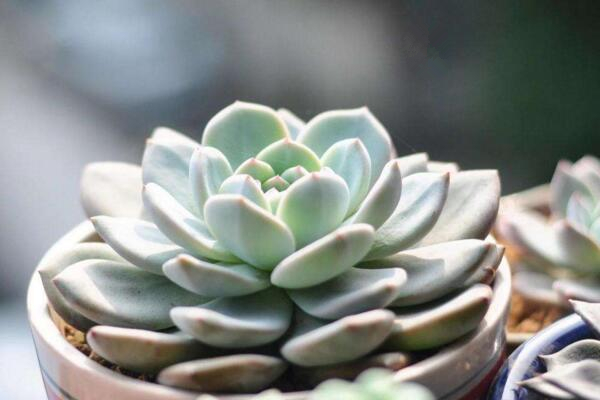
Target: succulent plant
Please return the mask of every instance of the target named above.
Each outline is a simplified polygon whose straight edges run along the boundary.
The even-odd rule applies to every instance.
[[[102,242],[83,243],[49,257],[40,272],[49,300],[58,314],[68,323],[87,333],[87,342],[96,353],[123,368],[156,375],[159,383],[204,392],[254,392],[269,386],[292,364],[291,373],[353,377],[368,367],[386,365],[405,356],[400,352],[436,349],[477,328],[493,296],[490,285],[504,249],[486,239],[496,216],[501,191],[496,170],[459,171],[454,163],[430,162],[424,152],[397,158],[389,134],[367,108],[323,112],[305,124],[289,112],[238,101],[216,114],[205,127],[201,143],[167,128],[158,128],[148,140],[141,167],[117,163],[95,163],[87,167],[82,178],[82,200]]]
[[[547,372],[522,382],[522,386],[533,392],[550,399],[573,400],[577,399],[590,400],[600,398],[600,339],[600,303],[589,303],[577,301],[571,301],[574,309],[590,327],[596,338],[579,340],[552,354],[539,356],[546,368]]]
[[[399,383],[394,380],[393,373],[388,370],[374,368],[364,372],[358,377],[354,383],[338,379],[333,379],[322,383],[318,386],[307,396],[307,400],[435,400],[433,394],[423,386],[412,383]],[[285,400],[283,395],[278,389],[271,389],[254,397],[254,400]],[[197,400],[217,400],[214,396],[206,395],[201,397]]]
[[[505,240],[517,248],[527,269],[515,275],[515,288],[534,299],[543,302],[567,305],[566,299],[574,298],[589,301],[600,302],[600,160],[592,156],[586,156],[573,164],[566,161],[559,162],[550,185],[550,215],[546,216],[537,211],[529,209],[503,211],[498,219],[498,229]]]

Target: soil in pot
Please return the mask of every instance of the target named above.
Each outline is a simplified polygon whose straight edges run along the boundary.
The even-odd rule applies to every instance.
[[[514,288],[511,294],[511,303],[506,327],[508,335],[508,351],[511,352],[527,338],[528,338],[570,313],[564,308],[551,303],[536,301],[523,295],[515,288]],[[520,264],[521,258],[519,253],[508,245],[505,254],[508,259],[513,275]],[[498,239],[502,244],[502,237]]]
[[[121,374],[127,376],[144,381],[152,382],[156,380],[154,375],[142,374],[122,368],[104,359],[94,352],[86,342],[85,333],[84,333],[69,325],[51,308],[49,308],[50,314],[53,321],[60,331],[62,336],[75,348],[89,358],[103,366]]]
[[[509,333],[528,334],[534,334],[538,332],[564,316],[565,312],[562,308],[546,304],[537,303],[532,301],[529,301],[522,295],[512,292],[510,310],[507,322],[507,329]]]

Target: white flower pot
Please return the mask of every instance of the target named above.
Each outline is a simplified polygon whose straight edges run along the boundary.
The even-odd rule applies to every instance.
[[[50,317],[47,300],[39,275],[34,274],[29,287],[27,300],[28,314],[42,374],[49,400],[190,400],[198,398],[198,394],[175,389],[127,377],[104,367],[88,358],[67,342]],[[484,395],[497,369],[503,361],[505,340],[504,328],[508,310],[511,286],[509,266],[504,259],[499,269],[493,286],[494,294],[489,310],[476,331],[428,358],[399,371],[396,376],[399,381],[414,381],[427,386],[440,399],[476,399]],[[95,234],[91,224],[87,220],[68,233],[49,250],[47,254],[78,242],[94,240]],[[287,394],[289,400],[304,399],[305,393]],[[248,399],[252,396],[222,396],[227,400]],[[44,263],[45,256],[40,265]]]

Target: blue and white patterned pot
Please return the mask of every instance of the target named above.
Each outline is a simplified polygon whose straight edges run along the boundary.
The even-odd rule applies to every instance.
[[[578,315],[573,314],[558,321],[543,330],[517,348],[501,368],[489,393],[488,400],[526,400],[529,394],[527,389],[521,387],[518,383],[544,372],[545,368],[537,356],[552,354],[577,341],[592,337],[592,333],[590,329]]]

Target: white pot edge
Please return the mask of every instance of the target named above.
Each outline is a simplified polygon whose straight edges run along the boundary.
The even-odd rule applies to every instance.
[[[62,393],[65,399],[74,400],[85,400],[89,399],[102,400],[134,400],[142,398],[146,400],[192,400],[198,397],[198,393],[192,393],[130,378],[108,369],[86,357],[70,344],[61,334],[50,317],[47,305],[47,299],[39,275],[34,273],[28,289],[27,304],[29,320],[43,377],[47,385],[58,386],[67,393]],[[420,362],[399,371],[396,376],[399,381],[412,381],[424,384],[439,398],[450,400],[458,399],[477,386],[483,371],[489,369],[490,360],[496,360],[503,351],[505,340],[504,327],[509,307],[511,286],[509,266],[505,258],[499,267],[494,284],[494,293],[489,309],[478,330],[434,355]],[[44,257],[62,248],[94,237],[94,230],[90,221],[85,221],[69,232],[51,247]],[[287,400],[299,400],[305,398],[304,392],[285,395]],[[223,396],[222,400],[248,400],[251,396]]]

